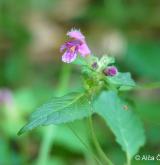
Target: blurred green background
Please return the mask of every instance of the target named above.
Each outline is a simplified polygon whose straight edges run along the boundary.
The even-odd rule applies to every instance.
[[[80,121],[72,123],[71,126],[66,125],[42,127],[34,130],[21,136],[17,136],[17,132],[27,120],[31,112],[48,99],[54,96],[60,96],[68,92],[81,88],[81,82],[80,69],[73,65],[63,64],[61,61],[61,54],[59,50],[60,45],[66,40],[66,32],[73,27],[80,29],[85,35],[89,46],[94,54],[101,55],[106,53],[116,57],[118,69],[122,71],[131,71],[134,79],[139,83],[160,82],[160,0],[26,0],[0,0],[0,165],[97,165],[91,152],[87,150],[79,139],[75,136],[75,132],[86,143],[92,145],[87,120]],[[145,146],[141,148],[139,154],[146,154],[155,155],[160,153],[160,90],[147,90],[135,91],[130,94],[135,111],[140,117],[144,124],[147,140]],[[125,155],[116,142],[113,135],[100,117],[94,115],[94,124],[97,135],[103,149],[113,161],[117,165],[124,164],[125,159]],[[133,160],[132,165],[159,165],[160,161],[139,161]]]

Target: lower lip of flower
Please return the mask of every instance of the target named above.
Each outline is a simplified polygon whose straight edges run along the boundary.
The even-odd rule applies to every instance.
[[[76,46],[72,46],[70,49],[71,52],[74,52],[76,48]]]

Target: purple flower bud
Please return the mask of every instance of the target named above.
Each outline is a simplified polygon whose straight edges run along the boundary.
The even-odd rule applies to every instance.
[[[105,69],[104,69],[103,73],[107,76],[115,76],[118,72],[117,68],[114,66],[110,66],[108,67]]]
[[[78,53],[80,53],[81,56],[84,57],[90,54],[91,53],[90,50],[87,45],[85,39],[84,35],[78,30],[74,30],[74,29],[67,33],[67,34],[71,39],[71,40],[66,42],[66,43],[61,46],[60,50],[61,52],[65,50],[65,51],[62,57],[62,61],[68,63],[70,63],[76,59]]]
[[[97,61],[96,63],[95,61],[92,65],[93,70],[94,69],[97,69],[98,67]]]

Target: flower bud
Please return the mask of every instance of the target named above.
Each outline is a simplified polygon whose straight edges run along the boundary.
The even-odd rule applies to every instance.
[[[98,63],[96,62],[95,61],[92,65],[93,70],[94,69],[97,69],[98,67]]]
[[[117,68],[114,66],[111,66],[107,67],[107,68],[103,70],[103,73],[107,76],[115,76],[118,72]]]

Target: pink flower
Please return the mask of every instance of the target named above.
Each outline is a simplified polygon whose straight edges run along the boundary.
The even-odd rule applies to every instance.
[[[68,41],[63,44],[60,49],[61,52],[65,50],[65,51],[62,57],[62,61],[68,63],[69,63],[73,62],[76,58],[78,53],[83,57],[84,57],[90,54],[91,53],[90,50],[87,45],[85,39],[84,35],[78,30],[74,29],[73,29],[67,33],[67,37],[68,36],[72,39]]]

